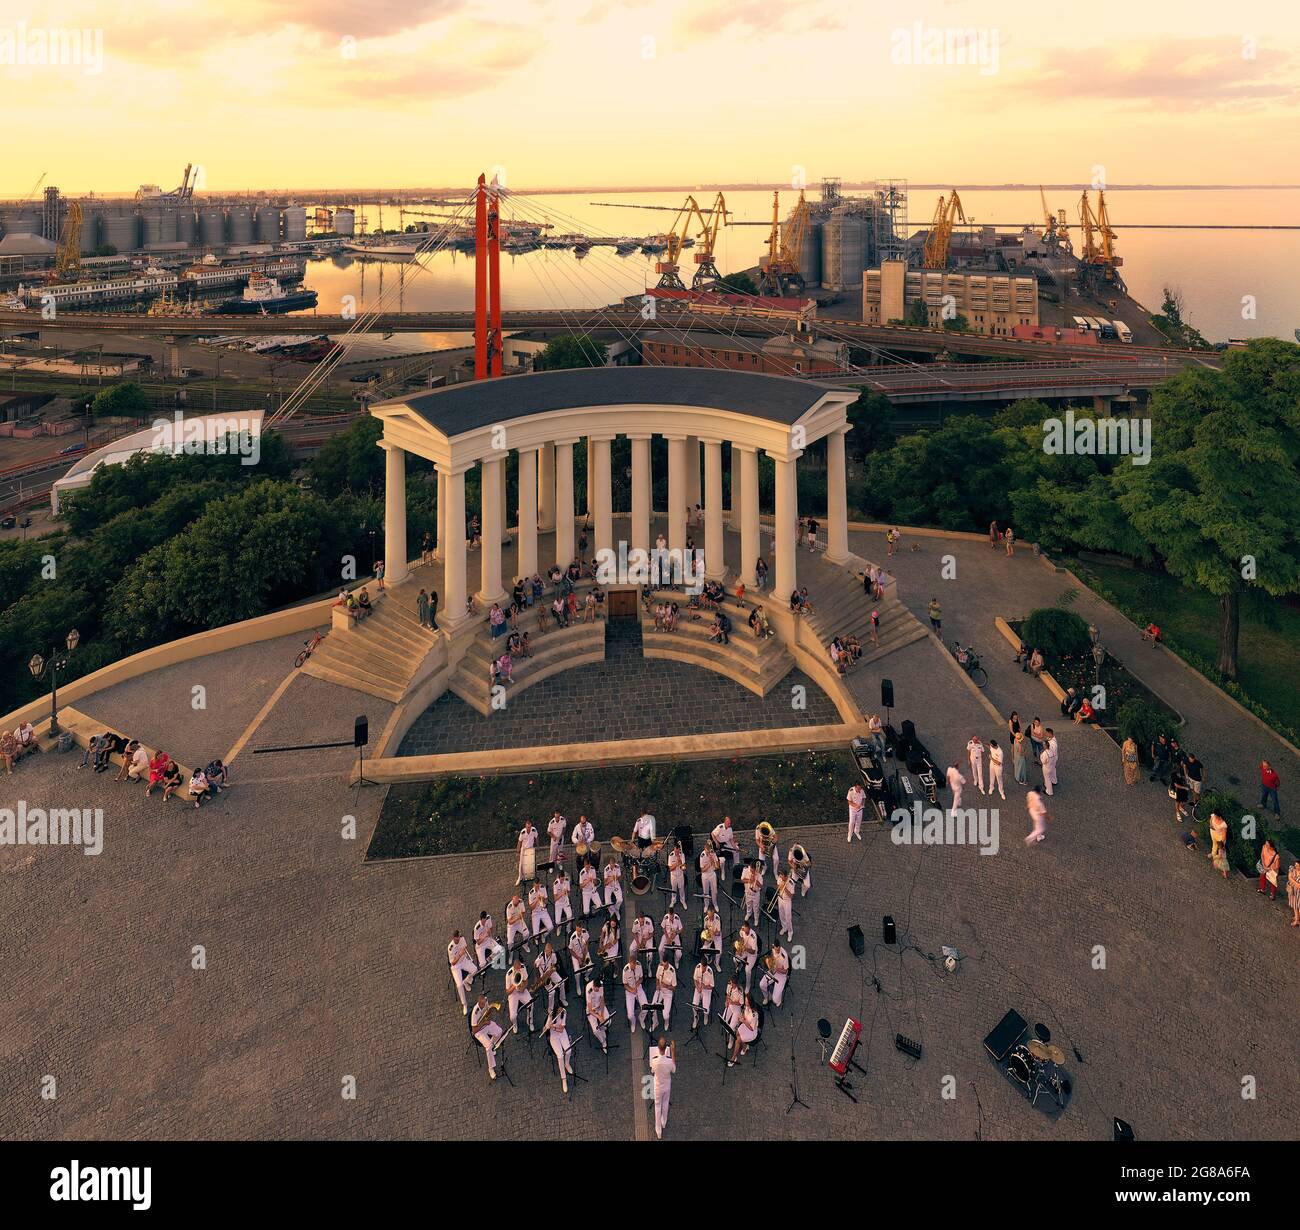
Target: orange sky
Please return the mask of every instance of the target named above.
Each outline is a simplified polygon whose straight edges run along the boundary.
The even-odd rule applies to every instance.
[[[1009,0],[941,0],[909,10],[852,0],[669,0],[484,2],[453,0],[73,0],[0,6],[0,77],[5,103],[0,195],[23,195],[43,171],[68,193],[133,191],[143,181],[174,187],[186,162],[202,167],[201,188],[467,185],[478,170],[499,166],[512,188],[787,182],[796,174],[968,183],[1089,182],[1100,167],[1107,183],[1300,183],[1300,7],[1201,0],[1143,5],[1104,0],[1077,7]],[[64,62],[34,64],[52,27]]]

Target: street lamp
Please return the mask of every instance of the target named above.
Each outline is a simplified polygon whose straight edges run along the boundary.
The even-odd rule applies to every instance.
[[[1087,630],[1091,642],[1094,647],[1098,644],[1099,636],[1099,630],[1096,625],[1089,623]]]
[[[38,654],[34,654],[28,665],[33,678],[39,682],[49,675],[51,687],[51,715],[49,732],[52,737],[57,737],[61,732],[58,722],[57,695],[57,673],[66,668],[70,654],[74,651],[79,643],[80,637],[78,630],[74,628],[66,636],[66,652],[54,648],[47,659]]]
[[[1096,668],[1095,683],[1099,685],[1100,681],[1100,671],[1106,657],[1106,651],[1102,645],[1098,642],[1094,642],[1092,649],[1092,654]]]

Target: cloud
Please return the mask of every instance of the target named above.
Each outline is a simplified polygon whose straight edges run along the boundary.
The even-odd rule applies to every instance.
[[[822,31],[839,29],[844,25],[838,5],[812,3],[794,4],[774,3],[770,0],[698,0],[691,4],[682,19],[682,31],[691,37],[706,38],[723,33],[730,33],[753,37],[779,33]]]

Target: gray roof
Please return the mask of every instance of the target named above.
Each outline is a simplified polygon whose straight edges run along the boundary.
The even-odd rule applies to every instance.
[[[733,412],[791,426],[824,397],[828,390],[816,383],[793,378],[701,368],[625,367],[561,370],[472,382],[379,403],[375,407],[406,405],[449,438],[501,422],[559,409],[637,404],[701,407]]]

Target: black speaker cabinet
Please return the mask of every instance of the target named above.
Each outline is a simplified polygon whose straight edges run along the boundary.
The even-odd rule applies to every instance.
[[[851,950],[856,957],[863,957],[865,953],[865,939],[864,934],[860,926],[856,924],[848,928],[848,937]]]
[[[354,725],[354,747],[360,748],[368,745],[368,719],[366,715],[356,717]]]
[[[895,705],[894,690],[892,680],[888,678],[882,678],[881,683],[881,699],[882,707],[892,709]]]
[[[1011,1050],[1027,1033],[1027,1023],[1013,1008],[1007,1012],[999,1023],[984,1039],[984,1045],[994,1059],[1001,1062]]]
[[[895,920],[891,916],[885,915],[882,920],[882,936],[884,943],[891,945],[895,944],[897,940]]]

